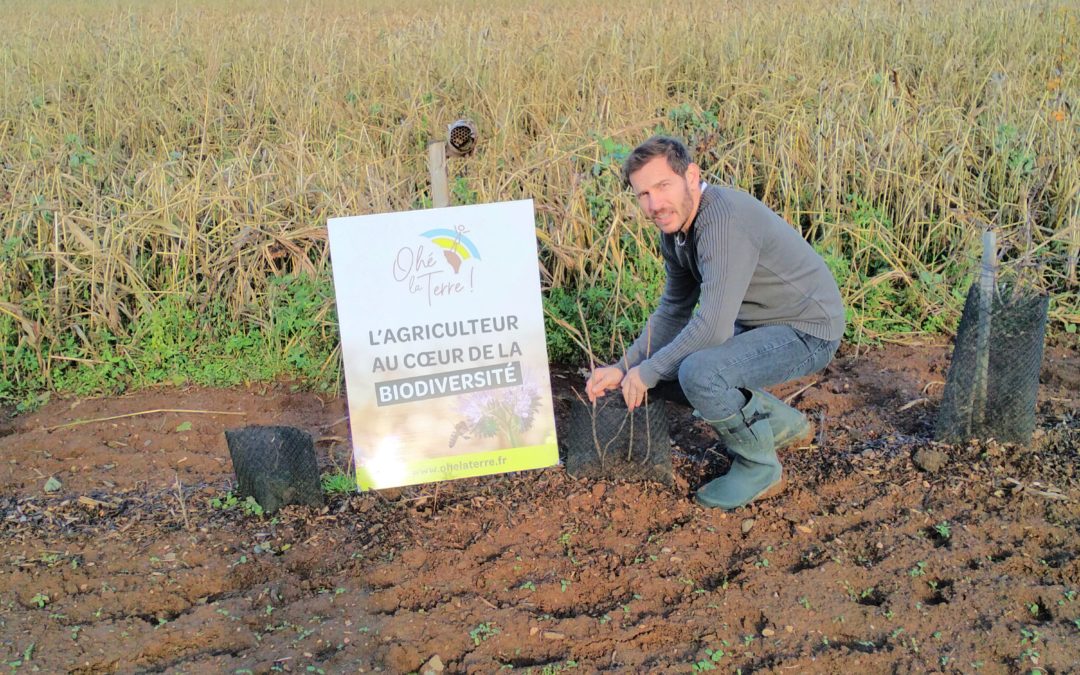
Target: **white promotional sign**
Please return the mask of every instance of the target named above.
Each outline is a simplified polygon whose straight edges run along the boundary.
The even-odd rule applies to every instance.
[[[557,464],[558,456],[544,329],[532,200],[330,219],[329,236],[358,486],[362,489],[383,488],[544,467]]]

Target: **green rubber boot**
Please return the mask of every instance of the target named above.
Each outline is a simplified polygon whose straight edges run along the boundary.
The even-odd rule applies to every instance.
[[[784,403],[778,398],[763,390],[750,390],[755,397],[760,397],[762,407],[769,419],[769,425],[773,433],[774,446],[777,451],[791,446],[804,447],[810,444],[814,437],[814,428],[805,415],[796,409]]]
[[[734,509],[756,500],[774,496],[782,491],[784,486],[782,468],[775,451],[773,435],[760,392],[750,391],[750,398],[739,413],[723,420],[711,422],[732,458],[732,465],[727,474],[711,481],[699,489],[696,495],[696,501],[703,506],[713,508]]]

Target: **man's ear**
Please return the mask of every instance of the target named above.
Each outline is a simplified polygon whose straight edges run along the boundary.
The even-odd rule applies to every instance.
[[[686,178],[689,184],[696,186],[700,183],[701,177],[701,171],[699,166],[695,163],[691,162],[687,167]]]

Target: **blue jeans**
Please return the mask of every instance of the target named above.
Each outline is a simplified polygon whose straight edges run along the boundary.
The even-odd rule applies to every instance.
[[[694,407],[706,421],[723,420],[741,411],[748,399],[740,390],[776,385],[823,369],[831,360],[841,342],[820,339],[786,325],[775,325],[746,329],[737,325],[735,335],[723,344],[696,352],[687,357],[679,367],[678,381],[661,380],[651,393],[662,398]]]

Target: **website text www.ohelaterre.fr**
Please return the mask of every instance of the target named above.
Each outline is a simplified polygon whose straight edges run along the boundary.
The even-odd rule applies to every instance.
[[[442,475],[500,467],[508,461],[504,455],[480,460],[451,460],[435,465],[418,468],[413,473],[417,476]]]

